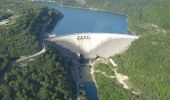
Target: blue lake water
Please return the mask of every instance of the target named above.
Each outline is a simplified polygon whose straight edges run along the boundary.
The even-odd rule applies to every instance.
[[[59,10],[64,16],[62,20],[57,24],[52,32],[60,35],[64,35],[72,33],[90,32],[97,32],[112,33],[129,34],[128,29],[127,19],[125,15],[118,14],[116,13],[101,11],[92,10],[77,8],[62,7],[54,3],[48,3],[48,7],[50,7]]]

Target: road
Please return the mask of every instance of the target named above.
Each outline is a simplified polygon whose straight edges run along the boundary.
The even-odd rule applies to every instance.
[[[42,50],[32,55],[18,59],[16,62],[18,63],[19,62],[32,58],[44,53],[46,51],[45,46],[44,46]]]

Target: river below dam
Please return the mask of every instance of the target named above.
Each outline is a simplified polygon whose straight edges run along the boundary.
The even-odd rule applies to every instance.
[[[94,10],[87,9],[81,8],[63,7],[62,7],[56,3],[51,3],[47,2],[46,5],[51,8],[53,8],[61,12],[64,16],[61,20],[55,27],[52,31],[51,34],[62,35],[67,35],[69,34],[89,32],[94,33],[111,33],[126,34],[130,34],[128,30],[127,16],[120,14],[111,12]],[[83,79],[83,83],[86,93],[87,99],[90,100],[98,100],[97,91],[97,89],[94,82],[91,78],[86,77],[84,81]],[[91,75],[89,71],[86,70],[89,69],[89,66],[82,68],[82,76],[86,76]]]

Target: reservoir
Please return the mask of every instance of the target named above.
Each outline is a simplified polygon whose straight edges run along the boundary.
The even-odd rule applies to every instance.
[[[127,16],[121,14],[110,12],[93,10],[78,8],[62,7],[55,3],[47,3],[48,7],[50,7],[60,11],[64,16],[62,20],[57,24],[52,32],[58,35],[63,35],[75,33],[89,32],[110,33],[128,34],[130,33],[128,31]]]
[[[64,16],[60,21],[60,22],[56,24],[55,28],[52,30],[51,34],[62,35],[66,35],[76,33],[84,33],[88,32],[95,33],[109,33],[126,34],[130,34],[128,31],[128,29],[127,16],[120,14],[111,12],[92,10],[80,8],[64,7],[62,7],[55,3],[47,3],[47,6],[51,8],[53,8],[61,12]],[[96,85],[95,85],[94,81],[91,77],[91,75],[90,71],[91,67],[89,66],[82,67],[81,65],[81,69],[82,71],[80,72],[82,77],[82,83],[85,90],[87,99],[90,100],[98,100],[97,89]]]

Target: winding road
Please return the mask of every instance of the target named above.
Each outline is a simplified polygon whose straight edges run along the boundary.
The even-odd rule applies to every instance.
[[[36,53],[32,55],[25,57],[21,58],[15,61],[18,63],[25,60],[38,56],[41,54],[45,53],[46,49],[45,48],[45,44],[43,48],[43,49]]]

